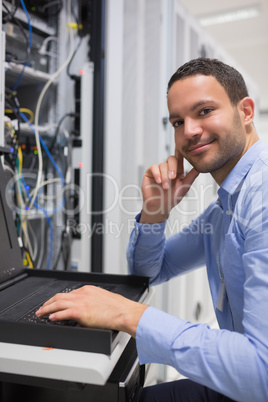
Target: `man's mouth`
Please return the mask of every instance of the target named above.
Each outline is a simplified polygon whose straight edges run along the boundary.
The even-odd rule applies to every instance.
[[[209,147],[214,141],[215,140],[211,140],[211,141],[204,142],[196,144],[188,148],[188,154],[189,152],[192,156],[193,155],[206,151]]]

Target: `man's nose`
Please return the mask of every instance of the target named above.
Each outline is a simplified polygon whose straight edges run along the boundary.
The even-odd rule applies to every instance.
[[[199,121],[191,118],[185,118],[184,123],[184,135],[189,138],[202,135],[203,130],[201,126]]]

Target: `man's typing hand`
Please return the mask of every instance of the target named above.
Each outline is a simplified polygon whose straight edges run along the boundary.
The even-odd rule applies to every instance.
[[[87,327],[103,329],[111,329],[126,332],[135,337],[138,323],[140,318],[145,310],[148,306],[132,301],[122,296],[108,291],[95,286],[87,285],[68,293],[59,293],[47,301],[36,313],[37,317],[48,316],[51,321],[71,320],[75,320],[81,325]]]

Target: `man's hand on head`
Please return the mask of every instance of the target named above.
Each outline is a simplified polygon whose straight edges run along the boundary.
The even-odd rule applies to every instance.
[[[184,172],[183,161],[183,157],[177,149],[174,155],[169,156],[166,162],[164,162],[159,165],[153,165],[148,168],[145,173],[142,184],[143,204],[142,214],[140,219],[140,223],[157,223],[162,222],[168,219],[170,212],[181,200],[186,194],[199,173],[193,168],[185,176]]]

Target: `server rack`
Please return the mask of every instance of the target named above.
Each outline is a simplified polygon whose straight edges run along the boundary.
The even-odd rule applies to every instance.
[[[6,172],[10,179],[10,193],[13,193],[13,209],[18,228],[18,235],[23,241],[25,264],[36,268],[81,270],[102,272],[102,248],[103,234],[90,229],[102,222],[103,186],[102,177],[104,140],[103,136],[105,43],[105,0],[55,2],[7,0],[2,2],[1,15],[1,56],[0,73],[1,95],[0,106],[1,120],[0,143],[10,147],[12,152],[5,162]],[[84,177],[91,174],[91,179],[85,182]],[[86,231],[81,231],[81,225],[87,227]],[[87,201],[83,204],[84,195],[88,196]],[[86,184],[87,188],[81,188]]]

